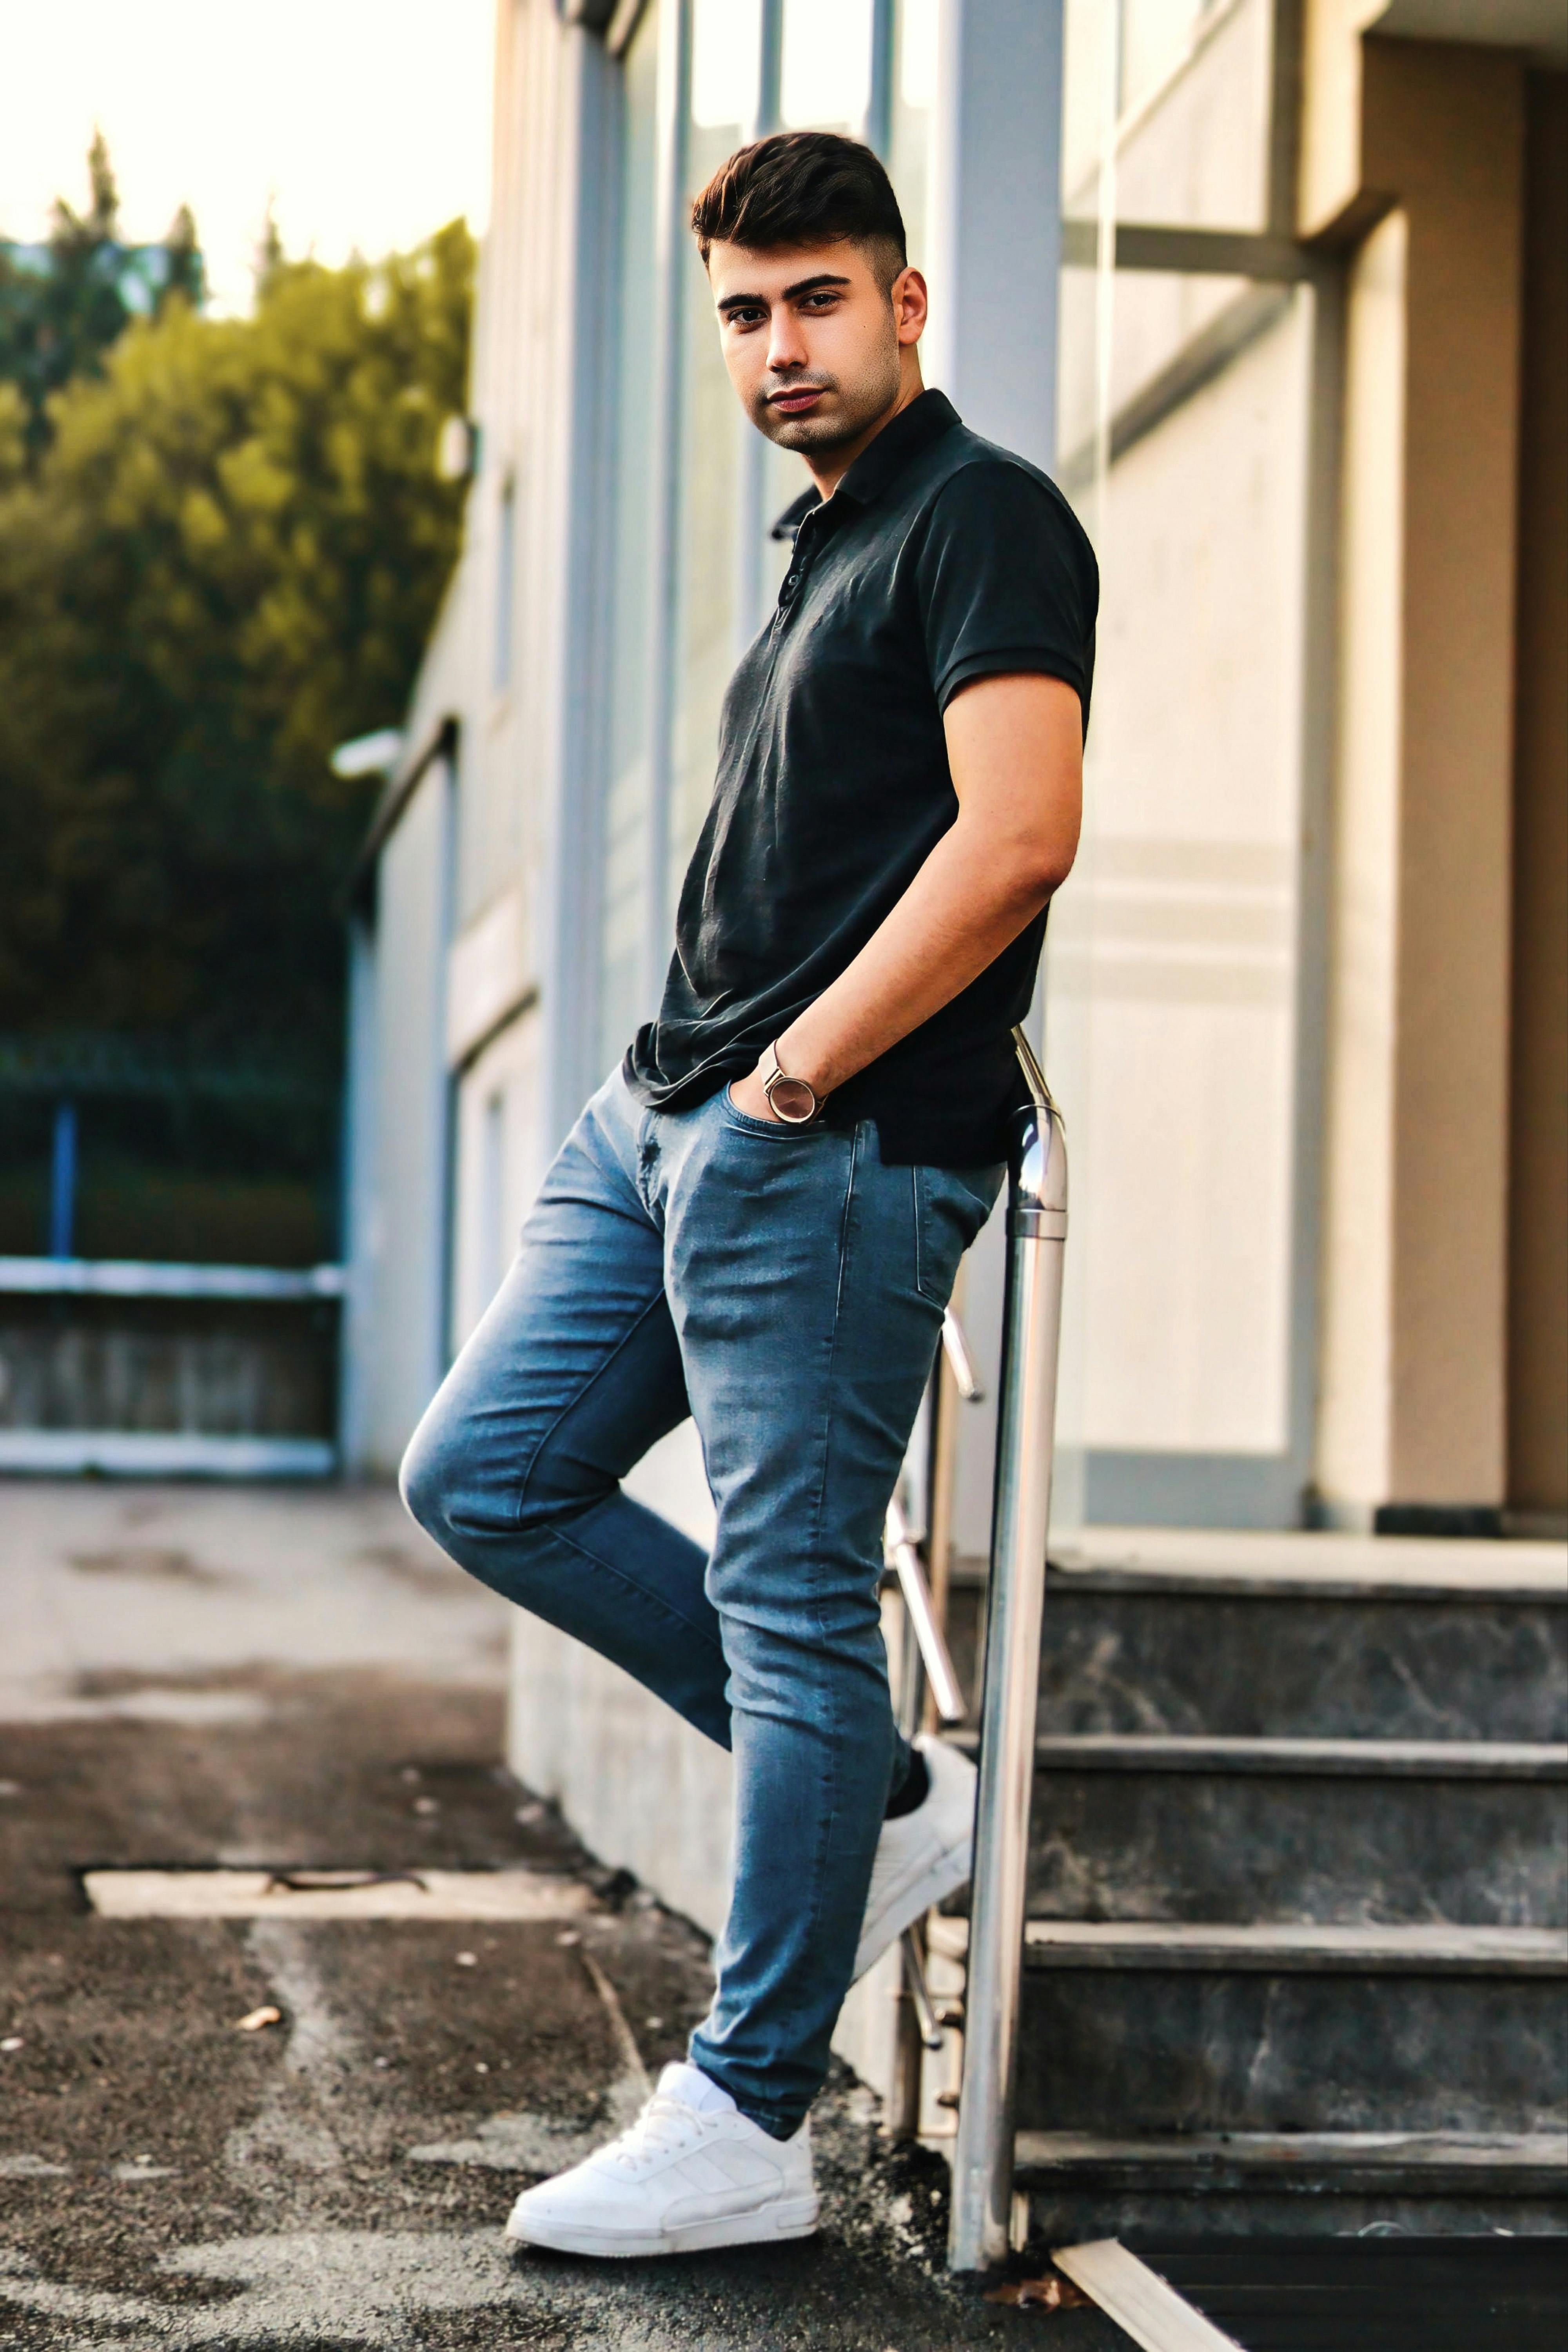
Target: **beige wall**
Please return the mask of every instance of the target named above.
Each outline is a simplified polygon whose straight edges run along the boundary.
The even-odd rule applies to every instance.
[[[1358,172],[1361,195],[1398,210],[1360,248],[1351,266],[1342,614],[1342,695],[1331,1016],[1320,1484],[1331,1506],[1501,1505],[1506,1494],[1510,956],[1523,72],[1500,53],[1375,38],[1362,44]],[[1364,213],[1353,191],[1344,218]]]
[[[1560,73],[1530,77],[1520,515],[1517,733],[1515,782],[1514,941],[1509,1325],[1509,1500],[1526,1512],[1568,1508],[1568,76]]]

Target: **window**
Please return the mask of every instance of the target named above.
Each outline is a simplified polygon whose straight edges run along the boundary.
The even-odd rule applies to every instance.
[[[1063,208],[1068,219],[1093,220],[1104,199],[1119,219],[1136,223],[1260,230],[1268,226],[1271,139],[1275,126],[1273,0],[1067,0],[1063,146]]]
[[[614,503],[607,729],[607,780],[604,812],[601,937],[595,1061],[600,1071],[614,1064],[645,1013],[652,770],[649,739],[650,652],[656,480],[651,385],[657,277],[655,241],[659,8],[648,6],[624,58],[616,328]]]
[[[1080,860],[1049,924],[1046,1003],[1050,1069],[1072,1122],[1078,1237],[1068,1278],[1061,1403],[1063,1443],[1089,1470],[1089,1516],[1145,1515],[1166,1464],[1201,1454],[1223,1462],[1256,1516],[1289,1517],[1302,1473],[1306,1399],[1298,1335],[1302,1168],[1301,951],[1307,887],[1301,854],[1315,788],[1310,730],[1312,396],[1318,299],[1305,274],[1247,276],[1247,238],[1231,236],[1202,269],[1202,230],[1268,228],[1275,125],[1270,1],[1068,0],[1057,475],[1094,539],[1101,565],[1100,646]],[[1130,252],[1113,241],[1118,220],[1149,231]],[[1282,265],[1258,243],[1259,271]]]
[[[780,102],[780,118],[785,128],[823,128],[865,135],[871,98],[872,0],[784,0]]]
[[[680,292],[680,394],[677,451],[679,498],[675,677],[667,903],[672,908],[712,790],[721,701],[741,644],[741,523],[748,486],[746,437],[752,431],[736,402],[722,359],[707,276],[694,241],[687,235]],[[692,19],[691,77],[683,184],[688,205],[727,157],[751,135],[756,125],[762,59],[762,0],[697,0]]]
[[[931,126],[937,85],[939,18],[938,0],[900,0],[895,13],[887,163],[904,216],[910,260],[923,272],[930,262],[929,202]]]

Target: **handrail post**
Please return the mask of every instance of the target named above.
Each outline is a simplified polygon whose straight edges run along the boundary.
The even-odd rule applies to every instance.
[[[1052,1465],[1068,1191],[1065,1129],[1026,1039],[1016,1029],[1015,1041],[1031,1099],[1017,1115],[1009,1162],[1005,1289],[980,1759],[964,2009],[963,2063],[953,2165],[948,2265],[954,2271],[981,2271],[1005,2259],[1010,2245],[1019,2007],[1026,1914],[1026,1870]]]

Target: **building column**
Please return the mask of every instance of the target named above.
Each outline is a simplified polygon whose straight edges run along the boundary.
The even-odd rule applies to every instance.
[[[1507,1495],[1510,968],[1523,77],[1519,62],[1497,51],[1373,38],[1363,41],[1355,100],[1357,167],[1327,194],[1309,89],[1305,229],[1331,239],[1380,215],[1348,263],[1337,778],[1334,824],[1318,1482],[1327,1517],[1393,1528],[1490,1526]]]
[[[924,350],[929,382],[947,391],[970,427],[1048,469],[1056,463],[1057,307],[1060,249],[1060,158],[1063,20],[1061,0],[940,0],[938,97],[932,124],[931,274],[933,306]]]

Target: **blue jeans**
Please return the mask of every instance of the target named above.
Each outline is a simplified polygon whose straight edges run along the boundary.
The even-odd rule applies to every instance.
[[[402,1469],[403,1496],[414,1516],[455,1559],[512,1601],[592,1645],[735,1755],[735,1880],[710,2013],[690,2040],[690,2058],[776,2137],[797,2129],[826,2074],[831,2032],[848,1986],[883,1811],[906,1760],[892,1717],[879,1610],[882,1523],[929,1372],[959,1259],[991,1209],[1002,1171],[883,1166],[869,1122],[849,1132],[761,1123],[734,1109],[724,1091],[684,1113],[644,1110],[617,1073],[595,1095],[557,1158],[525,1223],[515,1264],[415,1433]],[[718,1517],[711,1556],[619,1488],[621,1476],[689,1412],[695,1418]]]

